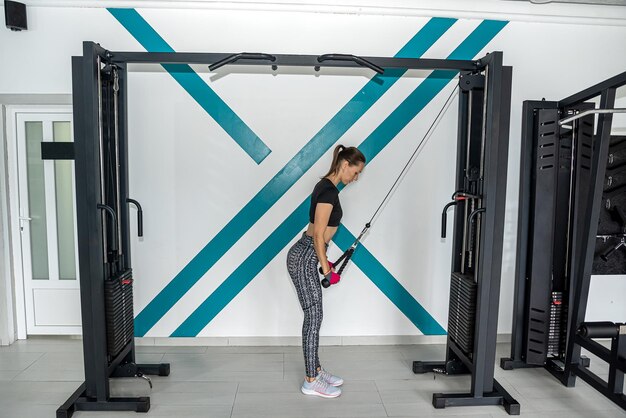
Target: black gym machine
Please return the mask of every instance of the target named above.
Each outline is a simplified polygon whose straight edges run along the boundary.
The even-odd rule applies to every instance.
[[[566,386],[573,387],[577,376],[626,410],[626,397],[623,392],[626,363],[626,325],[609,322],[584,322],[592,273],[601,274],[626,274],[626,265],[622,242],[626,236],[626,137],[611,135],[613,114],[626,111],[614,108],[616,89],[626,84],[625,72],[559,101],[525,101],[523,105],[522,138],[517,249],[511,357],[501,359],[501,367],[506,370],[524,367],[543,367]],[[588,369],[589,359],[580,355],[583,347],[609,364],[608,382],[602,379]],[[594,338],[612,339],[610,350],[598,343]],[[598,108],[590,100],[599,97]]]
[[[467,394],[433,394],[433,405],[437,408],[461,405],[504,405],[509,414],[519,414],[519,405],[493,378],[494,367],[503,236],[511,81],[511,67],[502,65],[502,52],[494,52],[478,60],[462,60],[361,57],[343,54],[309,55],[282,55],[260,54],[112,52],[92,42],[83,42],[83,56],[72,58],[74,124],[75,142],[71,144],[54,143],[42,145],[43,159],[75,159],[76,193],[85,381],[57,411],[57,418],[70,417],[75,410],[126,410],[145,412],[150,408],[149,397],[110,397],[110,378],[169,374],[169,364],[142,365],[136,363],[133,324],[132,286],[134,279],[131,268],[129,214],[129,203],[138,208],[138,234],[142,234],[142,207],[128,195],[127,66],[131,63],[168,63],[209,64],[212,71],[224,65],[285,66],[311,67],[318,71],[321,67],[368,68],[380,74],[387,69],[446,70],[459,73],[459,115],[456,186],[452,201],[455,206],[454,233],[449,329],[446,362],[438,365],[415,362],[413,371],[424,372],[439,369],[448,374],[468,373],[472,375],[471,391]]]
[[[125,411],[147,412],[150,407],[150,397],[112,397],[110,393],[110,379],[121,377],[143,377],[153,387],[148,375],[168,376],[170,371],[169,364],[137,364],[134,337],[133,288],[134,277],[131,267],[129,217],[129,203],[137,207],[138,236],[142,236],[142,210],[140,204],[128,196],[128,165],[126,112],[127,108],[127,77],[126,66],[122,64],[113,65],[106,59],[106,51],[94,44],[84,45],[84,56],[72,58],[72,75],[74,130],[75,143],[42,143],[42,158],[47,159],[75,159],[76,194],[82,330],[85,381],[56,412],[57,418],[69,418],[76,410],[97,411]]]
[[[455,191],[442,213],[442,238],[446,237],[448,208],[454,207],[452,258],[446,356],[445,361],[433,362],[414,361],[413,366],[414,373],[436,372],[448,375],[471,374],[470,393],[434,393],[432,402],[434,407],[461,406],[502,405],[510,415],[520,415],[520,405],[494,378],[494,367],[500,290],[510,113],[511,67],[502,66],[502,55],[490,54],[490,63],[482,73],[467,74],[460,77]]]

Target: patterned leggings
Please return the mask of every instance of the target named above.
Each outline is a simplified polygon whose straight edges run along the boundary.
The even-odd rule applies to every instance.
[[[290,248],[287,258],[287,266],[289,274],[295,286],[300,303],[304,313],[304,321],[302,331],[302,343],[307,377],[314,378],[317,374],[317,369],[320,365],[318,354],[319,342],[319,332],[323,318],[322,293],[319,275],[317,270],[318,258],[313,245],[313,238],[303,233],[302,237]]]

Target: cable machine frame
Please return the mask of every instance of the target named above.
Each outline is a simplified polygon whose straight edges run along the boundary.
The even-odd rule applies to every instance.
[[[108,274],[107,261],[111,251],[111,242],[116,242],[124,249],[123,264],[130,270],[129,212],[126,203],[138,203],[128,197],[128,168],[127,65],[134,63],[170,63],[207,64],[213,70],[222,65],[270,65],[274,70],[279,66],[312,67],[318,72],[321,67],[358,68],[367,67],[381,74],[386,68],[459,71],[462,96],[476,87],[486,89],[481,135],[485,152],[485,178],[482,186],[484,209],[487,215],[481,222],[481,284],[477,304],[475,357],[471,363],[464,362],[464,372],[473,374],[471,394],[457,395],[434,394],[433,404],[438,408],[460,405],[504,404],[509,413],[519,413],[519,406],[493,378],[493,362],[495,355],[505,197],[511,81],[511,67],[502,66],[502,52],[494,52],[476,60],[416,59],[407,58],[363,57],[342,54],[310,55],[272,55],[266,54],[114,52],[106,50],[94,42],[86,41],[83,45],[83,55],[72,58],[75,144],[71,148],[66,145],[52,145],[45,154],[51,159],[75,159],[76,194],[81,295],[85,381],[57,412],[57,418],[69,418],[75,410],[132,410],[145,413],[149,408],[149,398],[110,398],[109,378],[120,376],[132,376],[138,373],[169,375],[169,364],[151,365],[136,365],[133,338],[113,360],[107,361],[106,313],[104,305],[103,284]],[[98,192],[102,186],[102,152],[101,141],[102,111],[99,99],[99,79],[103,66],[112,66],[119,75],[116,129],[119,133],[117,168],[118,193],[122,200],[115,208],[108,207]],[[459,122],[468,121],[470,108],[464,98],[459,105]],[[457,187],[464,169],[460,164],[464,157],[457,155]],[[467,135],[464,126],[459,126],[459,151]],[[114,230],[107,226],[112,218],[117,226],[118,240],[113,238]],[[456,356],[454,346],[448,338],[448,352],[450,357]],[[459,240],[457,231],[461,214],[456,214],[455,241]],[[481,87],[482,72],[490,75]],[[462,355],[455,359],[462,363]]]

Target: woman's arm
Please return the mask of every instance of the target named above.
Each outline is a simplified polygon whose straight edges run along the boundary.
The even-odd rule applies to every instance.
[[[315,211],[313,237],[314,243],[314,247],[324,275],[329,273],[331,269],[326,255],[326,250],[325,233],[333,207],[333,205],[329,203],[317,203]]]

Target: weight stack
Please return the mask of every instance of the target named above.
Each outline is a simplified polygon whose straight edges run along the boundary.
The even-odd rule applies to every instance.
[[[552,297],[550,308],[550,321],[548,337],[548,349],[547,356],[560,357],[561,351],[563,316],[563,292],[552,292],[551,299]]]
[[[105,307],[107,339],[107,350],[110,360],[114,358],[134,337],[133,287],[132,270],[129,269],[109,280],[105,280]]]
[[[473,342],[475,322],[477,286],[472,277],[455,272],[451,275],[450,297],[448,323],[448,334],[453,341],[467,354],[473,353]]]

